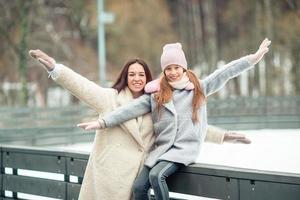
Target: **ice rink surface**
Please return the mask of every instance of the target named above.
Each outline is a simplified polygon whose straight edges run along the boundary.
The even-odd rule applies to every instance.
[[[237,131],[235,132],[245,134],[252,142],[251,144],[231,143],[226,142],[221,145],[212,143],[205,142],[198,157],[197,162],[200,163],[221,165],[244,168],[257,169],[262,170],[295,173],[300,173],[300,129],[262,129],[258,130],[245,130]],[[62,147],[64,149],[77,150],[90,152],[92,147],[92,143],[85,143],[81,144],[78,144]]]
[[[252,142],[251,144],[223,143],[222,145],[218,145],[210,143],[205,143],[199,156],[197,162],[245,168],[273,171],[295,173],[300,173],[300,129],[263,129],[261,130],[249,130],[237,131],[237,132],[246,134],[247,136]]]
[[[221,145],[212,143],[205,142],[198,157],[197,162],[199,163],[212,164],[259,170],[294,173],[300,174],[300,129],[262,129],[258,130],[245,130],[237,131],[235,132],[244,134],[253,142],[250,144],[244,144],[232,142],[230,143],[226,142]],[[92,144],[88,144],[79,144],[63,147],[64,149],[68,149],[84,151],[91,151]],[[197,197],[188,195],[182,195],[171,193],[171,196],[179,198],[183,198],[193,200],[205,200],[210,198]]]

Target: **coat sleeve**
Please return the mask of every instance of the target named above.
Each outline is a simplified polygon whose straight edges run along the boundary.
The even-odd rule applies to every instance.
[[[222,144],[224,140],[224,136],[226,131],[220,128],[210,125],[208,125],[207,131],[205,139],[205,142],[210,142],[220,144]]]
[[[239,75],[243,72],[253,67],[250,63],[247,57],[248,56],[246,56],[236,60],[235,60],[227,64],[216,70],[208,76],[201,81],[201,85],[205,96],[208,96],[212,94],[220,89],[225,85],[227,81]]]
[[[86,78],[75,72],[69,68],[61,64],[57,64],[53,72],[49,72],[53,80],[71,93],[83,102],[87,104],[93,109],[100,113],[104,112],[111,104],[111,98],[116,92],[116,90],[109,88],[104,88],[91,81]]]
[[[151,99],[149,94],[145,94],[140,97],[134,100],[126,105],[119,107],[113,111],[107,114],[102,118],[104,120],[106,128],[112,127],[129,120],[132,119],[136,118],[150,112],[151,110]]]

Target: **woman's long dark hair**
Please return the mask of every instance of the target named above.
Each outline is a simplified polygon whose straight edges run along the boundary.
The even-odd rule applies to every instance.
[[[116,81],[113,85],[112,88],[116,89],[118,92],[118,93],[126,87],[127,87],[128,83],[128,70],[131,65],[135,63],[137,63],[143,66],[145,72],[146,78],[146,83],[152,81],[152,76],[149,68],[145,61],[141,60],[143,59],[136,58],[134,59],[132,59],[126,62],[121,71]]]

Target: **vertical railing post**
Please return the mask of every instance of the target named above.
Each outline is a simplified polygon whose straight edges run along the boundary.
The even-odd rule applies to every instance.
[[[82,184],[83,181],[83,177],[78,177],[78,183],[81,184]]]
[[[65,170],[64,178],[64,182],[68,185],[68,184],[70,181],[70,177],[68,173],[68,169],[67,164],[68,160],[67,162],[67,157],[68,156],[64,155],[65,159],[64,158],[65,162],[65,168],[64,172]],[[65,191],[65,199],[69,199],[68,194],[68,187],[67,187]]]
[[[12,197],[15,199],[19,198],[18,197],[17,194],[18,193],[13,191],[12,193]],[[14,168],[11,169],[13,170],[12,173],[14,175],[18,175],[18,169]]]
[[[0,197],[4,197],[3,182],[3,178],[2,178],[4,173],[3,160],[2,146],[1,148],[0,146],[0,175],[1,177],[0,182],[1,180],[0,184],[1,188],[0,186]]]

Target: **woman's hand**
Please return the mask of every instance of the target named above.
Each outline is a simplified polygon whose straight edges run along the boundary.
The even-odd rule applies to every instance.
[[[45,53],[42,51],[38,49],[36,50],[31,50],[29,51],[29,55],[33,58],[39,61],[44,67],[47,71],[50,71],[54,69],[56,62],[53,58],[49,56]]]
[[[240,134],[232,132],[226,132],[224,136],[224,141],[229,142],[238,142],[248,144],[252,143],[251,142],[251,140],[247,138],[246,137],[244,134]]]
[[[96,130],[105,128],[105,124],[103,120],[99,119],[100,120],[88,122],[77,124],[77,127],[79,127],[85,130]]]
[[[271,41],[267,38],[265,38],[261,44],[259,48],[256,53],[249,55],[249,60],[253,66],[254,65],[257,64],[263,57],[265,53],[267,53],[269,50],[269,46],[271,43]]]

